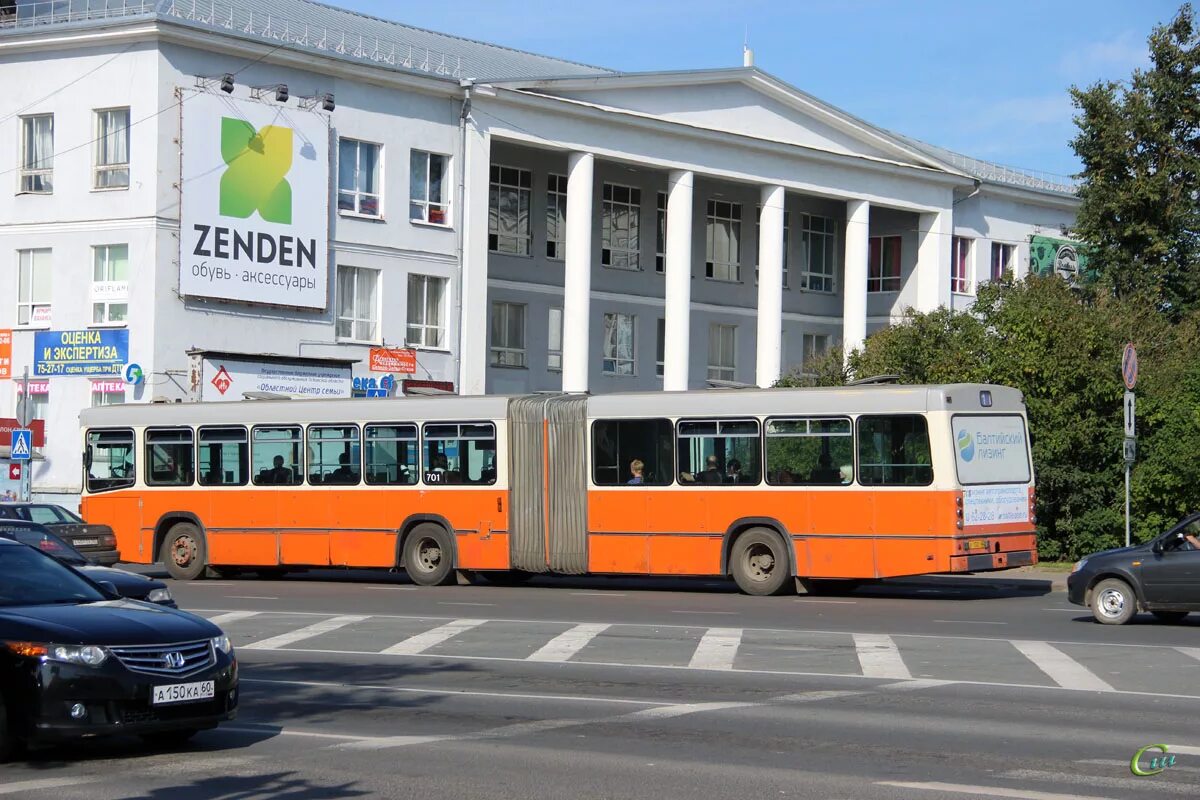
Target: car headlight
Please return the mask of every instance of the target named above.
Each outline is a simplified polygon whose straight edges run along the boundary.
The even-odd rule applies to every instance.
[[[1085,558],[1078,561],[1074,566],[1072,570],[1072,574],[1081,570],[1082,570],[1087,563],[1088,559]]]
[[[233,647],[232,642],[227,635],[223,634],[213,638],[211,641],[215,649],[226,654],[232,653]]]
[[[171,602],[173,598],[168,588],[158,588],[150,591],[146,597],[147,601],[155,603],[164,603]]]
[[[63,645],[26,642],[4,642],[5,647],[17,655],[49,661],[98,667],[106,661],[108,654],[105,648],[92,645]]]

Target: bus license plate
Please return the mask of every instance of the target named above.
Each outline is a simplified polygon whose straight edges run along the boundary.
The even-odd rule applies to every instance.
[[[160,705],[203,701],[215,697],[215,682],[211,680],[202,682],[157,686],[153,687],[152,705]]]
[[[974,540],[969,540],[967,544],[967,550],[988,550],[988,544],[987,540],[981,539],[976,539]]]

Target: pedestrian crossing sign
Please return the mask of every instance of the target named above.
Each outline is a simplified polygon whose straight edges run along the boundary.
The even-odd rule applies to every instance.
[[[32,443],[32,431],[29,429],[13,429],[11,436],[10,459],[15,461],[28,460],[31,458]]]

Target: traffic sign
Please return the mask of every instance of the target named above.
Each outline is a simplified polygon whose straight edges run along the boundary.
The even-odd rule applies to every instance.
[[[1136,439],[1131,437],[1125,437],[1124,442],[1123,455],[1127,464],[1133,464],[1136,460]]]
[[[1127,437],[1136,437],[1136,406],[1135,393],[1127,390],[1124,394],[1124,435]]]
[[[14,461],[24,461],[31,459],[32,443],[32,430],[25,428],[19,428],[12,431],[10,449],[10,459]]]
[[[9,463],[9,479],[13,481],[20,481],[22,474],[22,465],[19,463]]]
[[[1132,343],[1126,343],[1123,353],[1121,368],[1122,378],[1127,389],[1131,391],[1135,388],[1138,376],[1138,359],[1136,349]]]

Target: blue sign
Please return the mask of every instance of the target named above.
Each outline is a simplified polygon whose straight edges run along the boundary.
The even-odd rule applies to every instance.
[[[371,376],[353,378],[353,393],[355,397],[378,398],[387,397],[391,395],[395,387],[395,377],[389,374],[379,378]]]
[[[11,436],[10,455],[10,459],[14,461],[27,461],[31,459],[32,445],[32,431],[29,429],[19,429],[13,429]]]
[[[138,363],[130,363],[125,367],[124,374],[124,379],[126,383],[136,386],[142,382],[144,378],[144,374],[142,369]]]
[[[102,377],[107,376],[122,376],[128,361],[128,331],[124,329],[86,329],[65,331],[40,331],[35,334],[34,349],[33,374],[38,377],[71,376]]]

